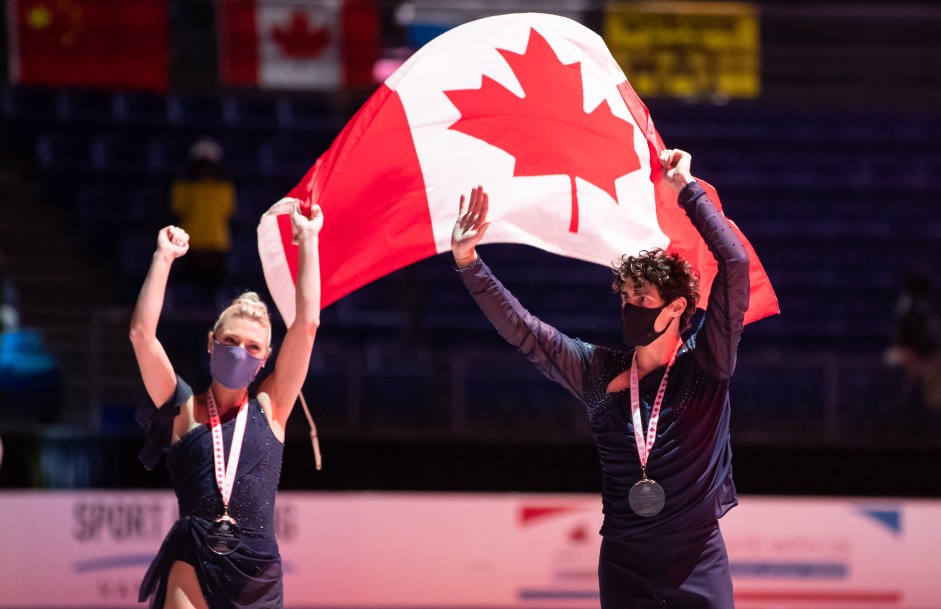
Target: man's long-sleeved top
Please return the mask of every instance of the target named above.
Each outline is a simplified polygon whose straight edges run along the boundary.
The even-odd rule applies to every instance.
[[[710,524],[738,503],[732,476],[729,431],[730,408],[728,391],[749,298],[748,254],[722,213],[717,210],[699,184],[692,182],[679,193],[678,202],[706,242],[718,265],[702,326],[681,347],[669,377],[655,441],[646,468],[647,476],[662,485],[667,499],[663,510],[654,517],[640,517],[628,506],[628,491],[642,476],[630,412],[630,390],[607,393],[609,382],[629,368],[634,349],[621,351],[593,345],[569,337],[531,315],[493,275],[481,259],[459,271],[470,293],[501,335],[529,358],[544,375],[558,382],[585,404],[600,461],[603,486],[604,536],[619,539],[660,531],[684,530]],[[643,377],[639,384],[642,421],[646,432],[651,408],[666,366],[661,366]]]

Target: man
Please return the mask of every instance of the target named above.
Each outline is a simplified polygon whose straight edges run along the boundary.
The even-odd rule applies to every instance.
[[[703,324],[686,342],[681,337],[698,301],[697,279],[688,262],[659,250],[623,257],[615,267],[614,289],[621,295],[621,331],[627,350],[613,350],[574,340],[535,318],[498,282],[474,251],[487,229],[488,198],[482,187],[474,188],[467,204],[462,196],[452,237],[452,253],[466,286],[499,332],[550,378],[562,384],[585,404],[602,469],[604,518],[599,570],[602,609],[623,609],[662,606],[725,609],[734,606],[728,556],[717,520],[738,503],[731,474],[728,390],[749,297],[748,256],[743,245],[690,172],[690,154],[676,149],[661,152],[662,176],[678,195],[678,202],[706,242],[718,265]]]

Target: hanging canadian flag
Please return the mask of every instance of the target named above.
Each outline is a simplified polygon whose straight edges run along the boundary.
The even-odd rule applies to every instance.
[[[419,260],[449,250],[459,197],[480,183],[489,192],[491,225],[482,243],[518,243],[607,266],[624,254],[657,247],[676,252],[692,262],[701,274],[702,302],[706,302],[716,271],[716,262],[678,204],[676,195],[660,178],[658,151],[665,148],[647,112],[599,36],[576,22],[562,17],[531,13],[486,18],[457,27],[430,42],[400,67],[357,113],[288,196],[322,206],[326,220],[320,242],[323,307],[374,279]],[[269,289],[286,322],[293,319],[293,288],[297,254],[284,206],[275,206],[259,222],[260,253]],[[761,264],[746,241],[751,257],[751,302],[746,322],[778,312],[777,300]],[[721,205],[714,189],[705,185],[717,207]]]
[[[372,85],[372,70],[378,55],[379,32],[378,15],[375,0],[218,0],[217,5],[219,29],[220,80],[228,84],[284,89],[333,89],[343,87]]]

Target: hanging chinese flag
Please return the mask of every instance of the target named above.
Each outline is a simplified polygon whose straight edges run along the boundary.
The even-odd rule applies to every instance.
[[[486,18],[460,26],[433,40],[407,61],[371,97],[288,196],[323,207],[326,221],[320,239],[323,306],[369,282],[418,260],[448,251],[459,198],[480,183],[489,192],[491,225],[482,243],[506,242],[532,245],[547,251],[608,266],[622,255],[656,247],[676,252],[691,261],[701,274],[701,302],[706,303],[717,265],[696,230],[678,206],[676,194],[660,180],[658,153],[664,146],[647,112],[599,36],[575,21],[556,16],[529,13]],[[296,248],[291,245],[290,218],[276,207],[259,224],[260,253],[270,292],[287,322],[293,318],[293,280],[296,269]],[[742,237],[751,257],[751,299],[746,322],[779,312],[770,282],[750,245]],[[713,201],[722,208],[714,190],[706,184]]]
[[[113,88],[135,88],[164,91],[168,88],[168,20],[166,0],[8,0],[8,24],[10,40],[9,68],[11,81],[20,84],[55,86],[83,86]]]
[[[220,57],[220,80],[228,84],[284,89],[331,89],[372,85],[372,69],[378,57],[379,23],[375,0],[279,0],[275,2],[260,0],[221,0],[217,4],[218,10]]]

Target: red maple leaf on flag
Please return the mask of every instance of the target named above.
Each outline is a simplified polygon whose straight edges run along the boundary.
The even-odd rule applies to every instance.
[[[284,56],[300,59],[309,59],[318,56],[330,42],[330,32],[328,28],[311,24],[308,13],[298,10],[291,13],[290,24],[274,26],[271,31],[272,38],[282,50]]]
[[[482,140],[505,151],[515,158],[514,176],[568,175],[570,179],[572,209],[569,231],[578,231],[578,209],[576,176],[607,192],[617,202],[615,180],[641,168],[640,161],[634,149],[633,124],[614,115],[606,100],[589,113],[585,113],[580,62],[563,65],[546,40],[532,28],[526,50],[523,54],[497,49],[512,69],[524,91],[522,98],[484,74],[480,89],[444,91],[448,98],[462,114],[449,128]]]

